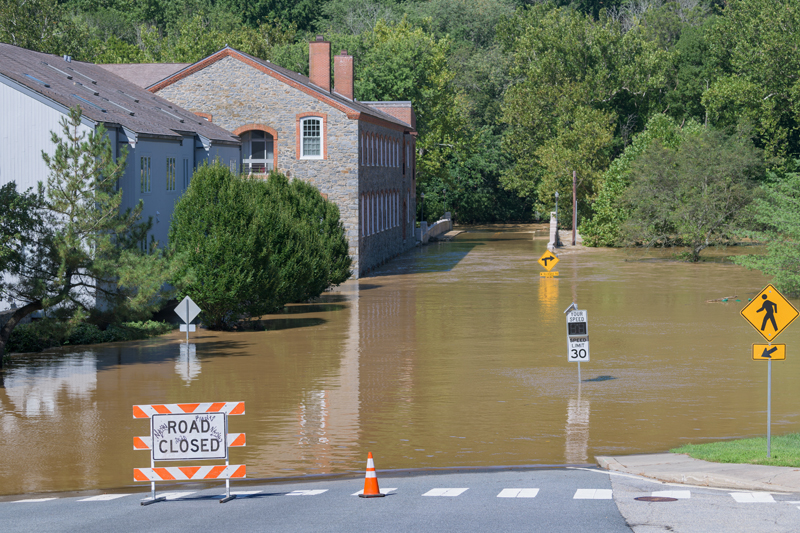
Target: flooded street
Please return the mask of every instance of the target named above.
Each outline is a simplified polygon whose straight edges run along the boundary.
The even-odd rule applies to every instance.
[[[266,331],[223,333],[198,330],[187,350],[181,332],[145,341],[64,349],[14,358],[0,378],[0,494],[133,486],[132,468],[149,466],[148,452],[132,450],[132,437],[149,435],[149,421],[132,419],[133,404],[245,401],[246,415],[229,417],[229,431],[247,434],[247,448],[231,448],[231,463],[246,464],[248,479],[363,471],[368,450],[373,452],[378,470],[467,466],[588,463],[597,455],[658,452],[686,443],[766,434],[766,363],[750,360],[750,345],[762,339],[738,312],[769,280],[758,273],[723,263],[692,264],[648,259],[640,252],[589,249],[559,252],[558,279],[540,279],[537,260],[547,248],[544,228],[523,227],[472,230],[451,241],[414,249],[361,280],[350,282],[313,303],[288,307],[286,313],[265,317]],[[800,430],[800,325],[794,324],[776,341],[787,344],[787,360],[773,364],[773,435]],[[583,364],[580,384],[576,364],[567,362],[564,310],[574,301],[588,313],[592,361]],[[742,302],[710,303],[706,301],[738,294]]]

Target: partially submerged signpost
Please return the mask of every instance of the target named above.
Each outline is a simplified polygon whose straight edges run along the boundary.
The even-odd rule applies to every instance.
[[[246,478],[246,465],[229,465],[228,447],[242,447],[246,445],[245,433],[228,433],[228,415],[245,415],[244,402],[218,402],[210,403],[144,405],[133,406],[133,419],[150,419],[150,436],[133,438],[134,450],[151,450],[151,468],[134,468],[134,481],[151,481],[152,498],[141,501],[142,506],[165,500],[156,496],[155,481],[206,480],[226,479],[226,495],[219,503],[224,503],[235,498],[230,492],[230,479]],[[207,460],[225,460],[225,465],[209,466],[155,467],[155,461]]]
[[[548,278],[557,277],[559,273],[558,271],[552,272],[551,271],[559,261],[558,257],[555,253],[550,251],[547,251],[539,258],[538,263],[545,268],[546,272],[540,272],[540,277],[544,277]]]
[[[578,362],[578,373],[579,385],[581,381],[581,376],[580,363],[590,361],[589,350],[588,321],[588,314],[586,310],[581,310],[577,309],[577,304],[573,303],[565,310],[567,329],[568,355],[568,362]]]
[[[186,340],[189,341],[189,331],[193,332],[196,331],[196,326],[191,323],[201,310],[189,296],[186,296],[178,305],[175,309],[175,313],[186,323],[180,326],[180,331],[186,331]]]
[[[776,338],[797,318],[800,313],[773,285],[769,284],[740,311],[741,316],[755,328],[769,344],[752,344],[752,360],[768,360],[767,423],[767,458],[771,458],[771,364],[773,360],[785,360],[787,347],[783,344],[772,344],[772,341]]]

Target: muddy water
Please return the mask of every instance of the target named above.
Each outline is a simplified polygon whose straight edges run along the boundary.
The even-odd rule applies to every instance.
[[[536,261],[546,248],[545,232],[526,228],[486,229],[462,234],[454,241],[420,248],[387,264],[374,275],[346,285],[312,304],[291,306],[287,313],[266,317],[266,331],[235,333],[197,332],[188,351],[179,333],[147,341],[70,349],[16,358],[0,377],[0,494],[131,486],[133,467],[150,466],[147,452],[132,451],[132,436],[149,434],[148,422],[132,419],[133,404],[245,400],[246,416],[230,417],[229,431],[247,433],[247,448],[232,449],[231,461],[248,465],[248,478],[266,478],[363,470],[367,451],[373,451],[379,469],[498,465],[587,463],[596,455],[662,451],[684,443],[764,434],[766,426],[766,363],[750,361],[750,344],[761,339],[738,314],[744,303],[706,303],[712,299],[738,294],[745,302],[768,281],[759,274],[723,263],[691,265],[618,250],[584,250],[560,253],[559,279],[540,279]],[[788,360],[773,364],[773,432],[799,431],[800,325],[794,324],[778,340],[788,345]],[[590,314],[591,361],[582,365],[583,382],[578,382],[576,364],[567,362],[564,311],[573,300]]]

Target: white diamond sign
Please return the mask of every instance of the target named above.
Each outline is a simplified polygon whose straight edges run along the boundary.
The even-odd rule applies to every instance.
[[[201,310],[190,297],[186,296],[178,305],[175,309],[176,314],[186,323],[188,324],[198,315]]]

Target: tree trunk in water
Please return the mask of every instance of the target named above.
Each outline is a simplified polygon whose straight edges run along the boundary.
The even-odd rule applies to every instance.
[[[17,309],[3,326],[0,330],[0,369],[3,365],[3,357],[5,353],[5,349],[8,343],[11,334],[17,325],[27,316],[36,311],[43,309],[42,302],[38,300]]]

